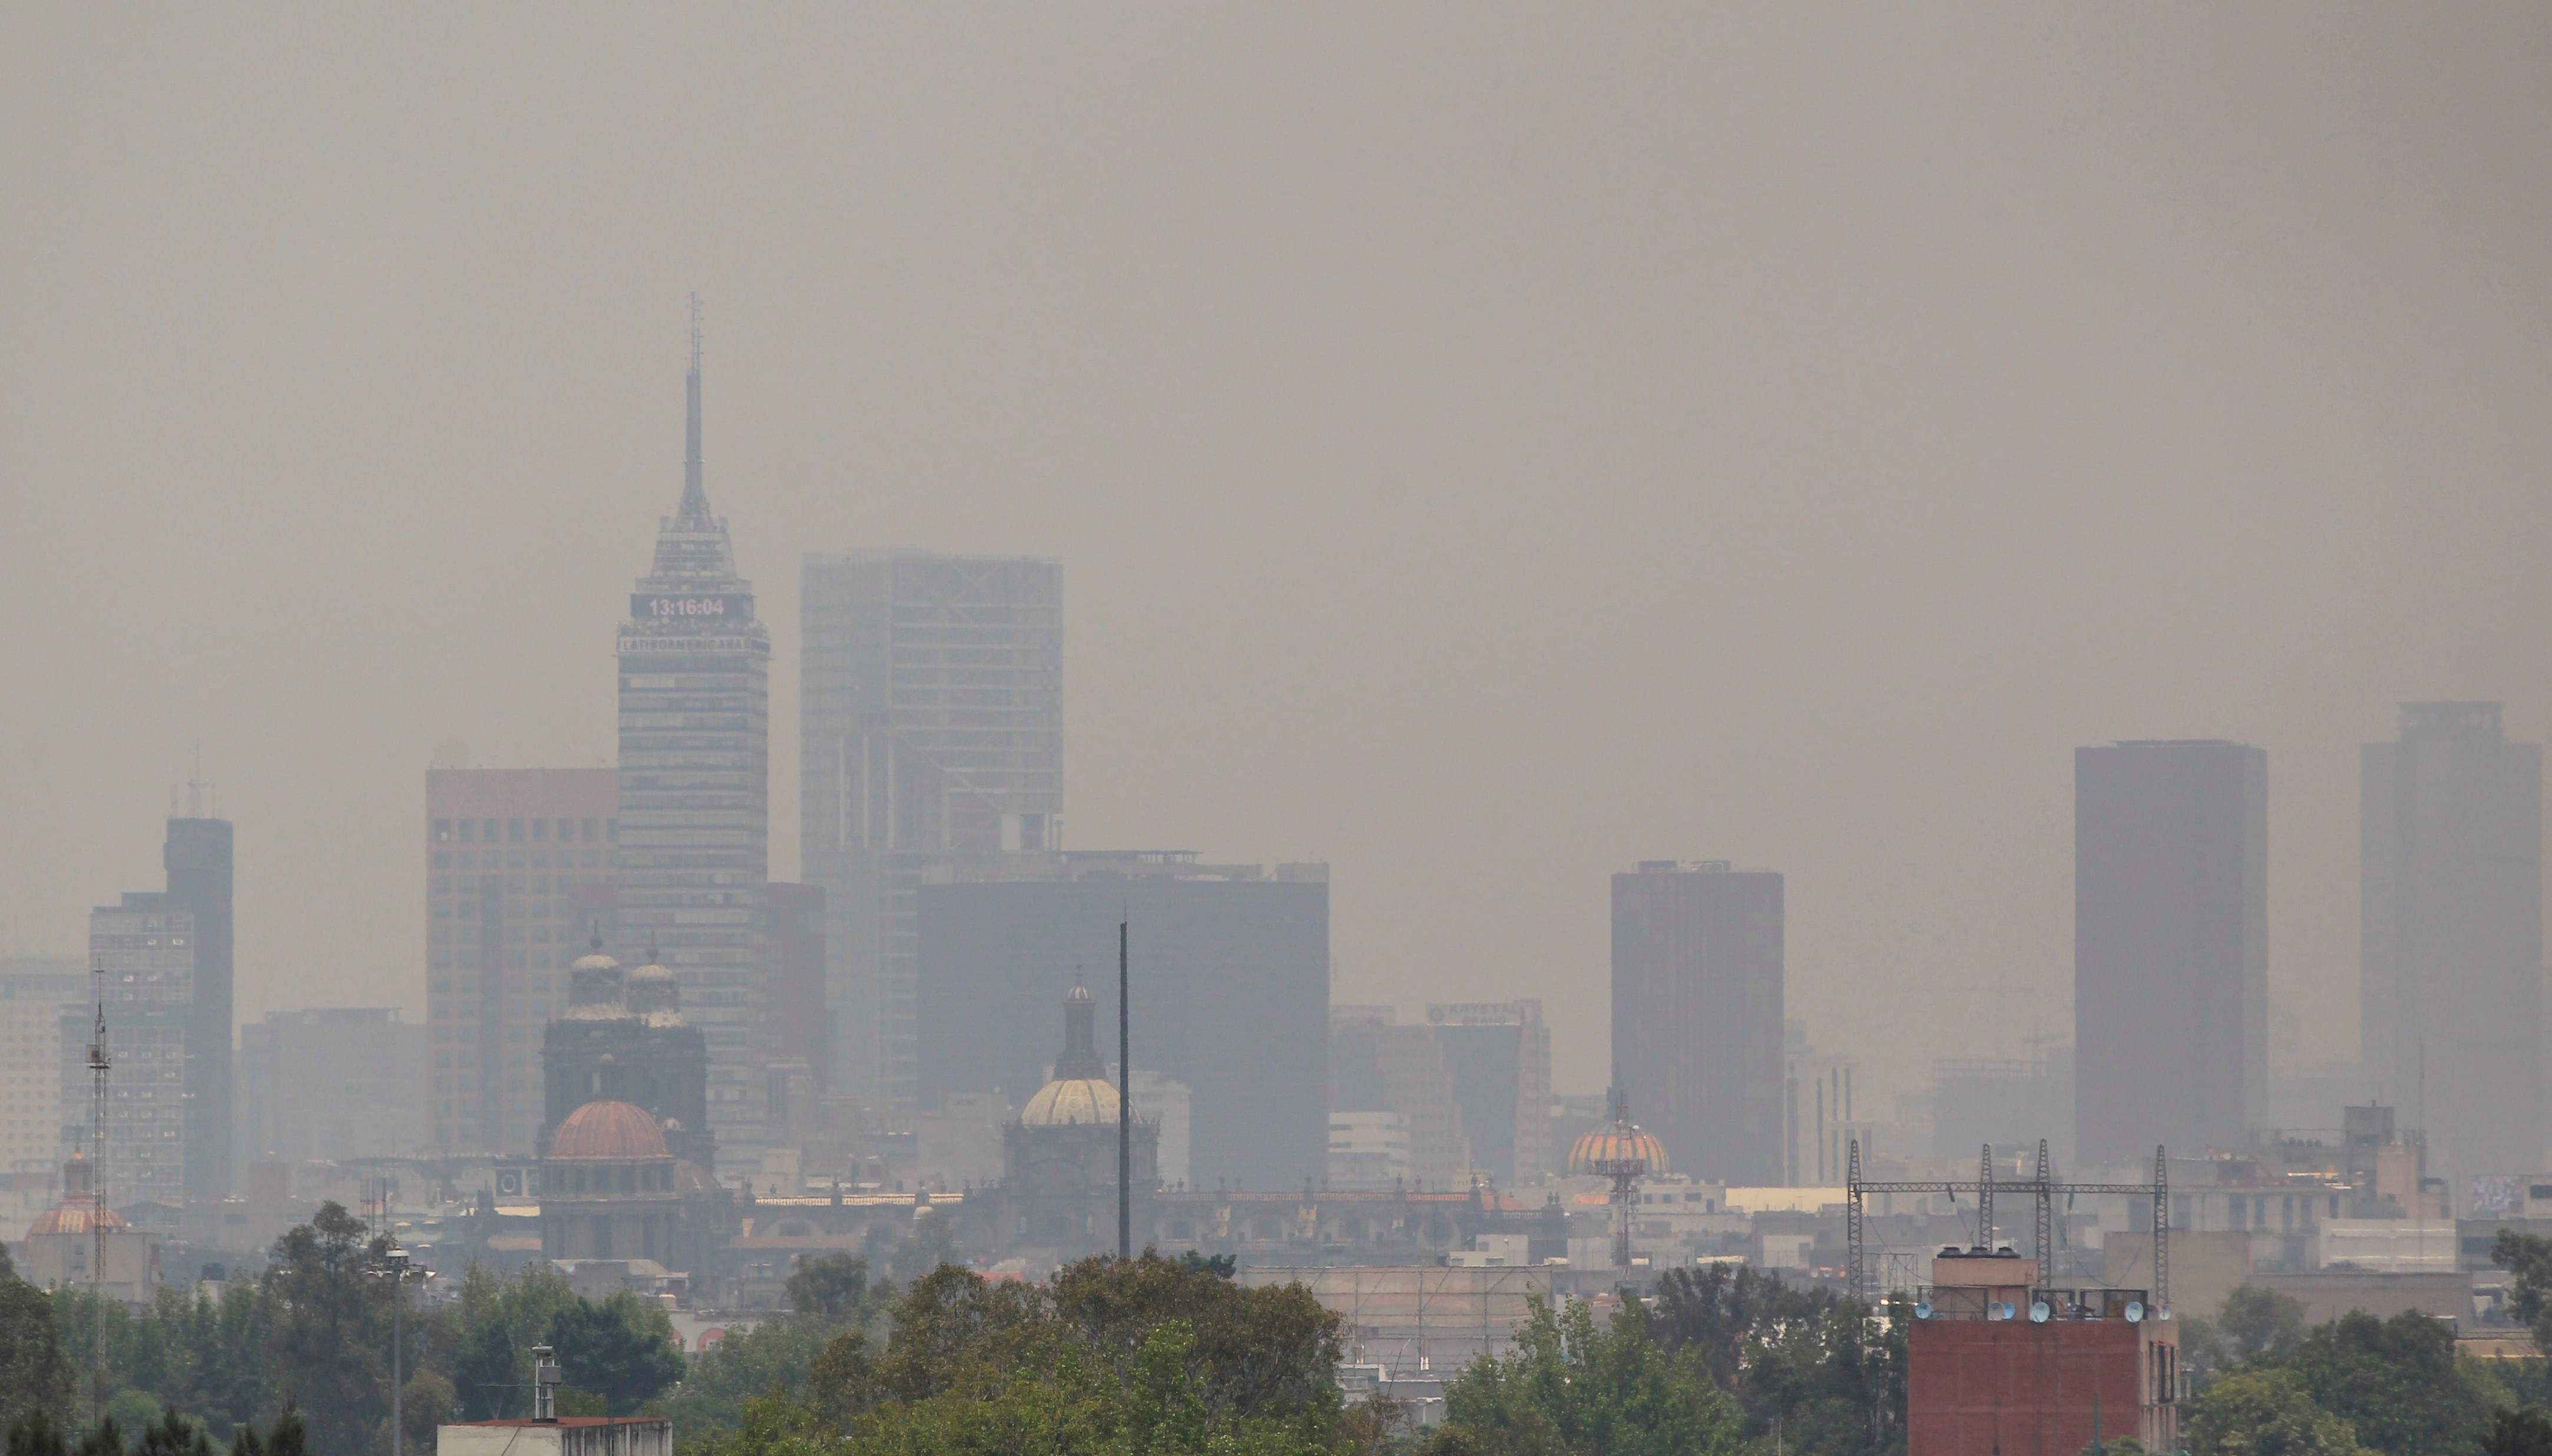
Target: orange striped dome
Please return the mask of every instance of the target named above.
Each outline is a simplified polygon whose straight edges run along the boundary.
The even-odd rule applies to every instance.
[[[1644,1161],[1648,1174],[1668,1172],[1668,1162],[1663,1147],[1655,1137],[1634,1126],[1625,1128],[1617,1124],[1588,1132],[1577,1139],[1569,1152],[1566,1167],[1569,1175],[1594,1174],[1599,1164],[1636,1160]]]
[[[87,1234],[103,1230],[109,1232],[121,1231],[128,1226],[125,1220],[112,1210],[97,1207],[84,1197],[73,1196],[61,1204],[43,1212],[29,1228],[29,1234]]]

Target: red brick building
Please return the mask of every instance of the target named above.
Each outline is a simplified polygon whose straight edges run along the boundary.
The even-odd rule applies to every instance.
[[[1933,1295],[1908,1332],[1908,1456],[2077,1456],[2097,1434],[2105,1440],[2133,1436],[2153,1451],[2178,1450],[2178,1326],[2154,1309],[2142,1290],[2054,1290],[2032,1287],[2037,1265],[2010,1252],[1945,1252],[1935,1260]]]

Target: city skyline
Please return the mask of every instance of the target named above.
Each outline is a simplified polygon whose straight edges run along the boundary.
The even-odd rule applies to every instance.
[[[1331,863],[1341,1000],[1543,997],[1563,1087],[1603,1079],[1604,873],[1639,858],[1733,853],[1789,877],[1793,1012],[1861,1069],[1861,1108],[1923,1085],[1935,1055],[1993,1055],[1991,1019],[1937,1009],[1936,988],[2003,988],[2005,1043],[2070,1023],[2070,749],[2116,738],[2227,737],[2273,752],[2270,988],[2310,1061],[2355,1055],[2358,744],[2390,737],[2395,700],[2500,699],[2521,742],[2552,728],[2542,460],[2547,284],[2521,246],[2552,135],[2539,89],[2510,71],[2552,22],[2503,15],[2457,34],[2394,14],[2352,28],[2066,14],[2033,31],[1689,14],[1465,34],[1443,67],[1407,16],[1343,51],[1312,17],[1274,19],[1246,45],[1204,16],[1136,59],[1057,18],[969,30],[962,48],[888,14],[780,37],[763,20],[647,16],[599,58],[563,23],[419,20],[449,69],[374,19],[276,45],[234,18],[113,19],[76,33],[13,16],[23,105],[60,123],[0,138],[0,166],[54,225],[0,242],[18,271],[50,280],[9,334],[23,521],[0,594],[29,633],[0,732],[22,747],[0,909],[16,951],[72,952],[99,893],[155,881],[156,819],[197,743],[241,838],[240,1016],[328,1001],[422,1004],[416,910],[418,765],[594,765],[615,755],[602,638],[683,446],[666,397],[688,290],[715,300],[719,488],[773,630],[774,872],[798,842],[797,606],[772,585],[803,552],[904,546],[1062,560],[1072,576],[1071,840]],[[411,119],[554,103],[580,120],[545,153],[493,121],[419,138]],[[128,136],[136,164],[88,165],[48,139]],[[2149,127],[2113,99],[2161,95],[2174,121]],[[2305,77],[2367,77],[2368,106]]]

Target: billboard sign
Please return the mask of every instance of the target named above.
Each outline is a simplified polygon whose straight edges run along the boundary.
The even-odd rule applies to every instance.
[[[2470,1214],[2476,1217],[2496,1217],[2522,1211],[2525,1195],[2525,1178],[2517,1175],[2476,1175],[2471,1178]]]

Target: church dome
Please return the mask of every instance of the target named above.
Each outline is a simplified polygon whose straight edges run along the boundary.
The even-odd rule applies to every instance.
[[[1019,1120],[1022,1126],[1115,1125],[1120,1117],[1120,1100],[1116,1090],[1107,1081],[1094,1078],[1074,1078],[1051,1081],[1028,1100]]]
[[[550,1146],[550,1158],[633,1159],[670,1157],[669,1147],[655,1118],[632,1103],[613,1100],[595,1100],[580,1106],[560,1124]]]
[[[85,1155],[75,1154],[63,1168],[63,1196],[55,1206],[41,1213],[28,1230],[29,1234],[87,1234],[102,1231],[121,1231],[128,1226],[122,1216],[103,1206],[103,1200],[92,1188],[91,1167]]]
[[[1645,1164],[1645,1171],[1651,1174],[1668,1172],[1668,1161],[1662,1145],[1656,1138],[1634,1125],[1616,1124],[1585,1133],[1576,1140],[1568,1154],[1566,1168],[1570,1175],[1602,1174],[1602,1165],[1636,1160]]]

